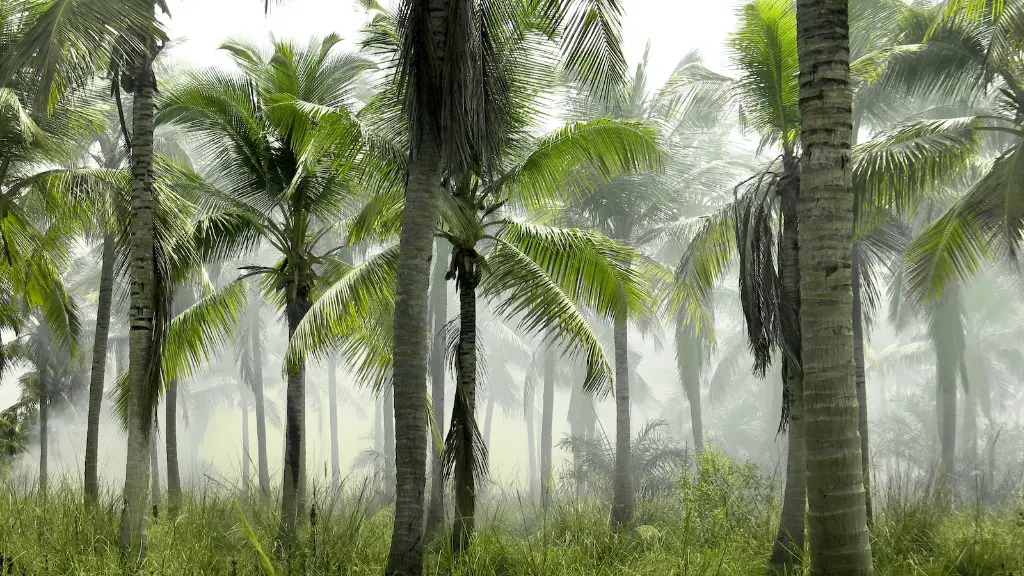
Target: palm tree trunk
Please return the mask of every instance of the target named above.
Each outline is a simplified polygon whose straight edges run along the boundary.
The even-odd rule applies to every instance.
[[[168,506],[169,515],[173,518],[180,508],[182,495],[181,479],[179,465],[177,434],[177,413],[176,406],[178,387],[174,382],[166,391],[165,406],[165,451],[167,474]]]
[[[572,453],[576,496],[580,498],[584,493],[586,488],[583,473],[581,439],[590,437],[584,421],[584,412],[589,406],[585,404],[589,400],[582,388],[582,383],[578,378],[574,378],[575,381],[571,389],[570,406],[568,417],[572,441]]]
[[[306,449],[305,426],[305,367],[303,362],[287,368],[285,444],[281,522],[277,540],[283,545],[284,552],[288,555],[295,542],[296,528],[304,517],[302,511],[305,507],[305,459]],[[286,310],[288,329],[290,341],[299,324],[310,308],[309,287],[303,283],[297,283],[288,287]]]
[[[779,184],[782,197],[783,227],[779,267],[784,299],[781,305],[784,337],[795,358],[783,360],[783,380],[786,424],[789,428],[788,438],[786,483],[780,521],[771,559],[772,568],[779,574],[791,574],[802,559],[805,540],[805,518],[807,506],[806,449],[802,377],[800,366],[800,282],[798,200],[800,191],[799,171],[795,157],[787,153],[784,159],[784,175]]]
[[[690,416],[693,440],[695,449],[698,456],[702,454],[704,449],[703,438],[702,408],[700,390],[698,386],[695,390],[693,386],[687,386],[685,389],[690,411]]]
[[[129,565],[137,568],[145,560],[147,547],[146,506],[149,475],[149,450],[152,407],[149,399],[153,382],[150,369],[155,331],[154,314],[156,305],[154,247],[153,146],[155,78],[151,59],[155,51],[155,40],[147,39],[148,54],[142,55],[133,72],[134,83],[131,158],[132,181],[130,239],[131,274],[129,320],[129,393],[128,436],[123,510],[119,542],[122,559]]]
[[[479,429],[476,424],[475,412],[476,402],[476,279],[476,256],[472,249],[461,249],[456,257],[459,258],[457,279],[460,302],[460,330],[457,357],[457,385],[451,427],[446,446],[454,454],[454,491],[455,509],[452,542],[453,552],[460,553],[468,547],[474,534],[476,494],[475,474],[478,467],[486,466],[485,462],[476,462]]]
[[[340,470],[338,436],[337,395],[337,359],[332,356],[328,361],[327,369],[328,375],[329,424],[330,432],[331,468],[331,482],[332,494],[337,495],[340,485]]]
[[[37,358],[39,416],[40,436],[39,477],[39,492],[41,499],[46,502],[48,487],[48,447],[49,425],[49,372],[48,349],[50,345],[48,338],[41,338],[39,344],[40,349]],[[39,331],[44,333],[45,329],[41,326]]]
[[[484,444],[490,452],[491,446],[491,434],[494,410],[495,406],[495,400],[493,394],[488,396],[484,422],[484,428],[483,432],[484,438]]]
[[[963,431],[964,440],[963,457],[964,469],[969,476],[974,487],[978,488],[978,427],[977,416],[978,412],[977,393],[977,388],[970,385],[966,366],[962,361],[960,369],[962,383],[965,390],[964,398]]]
[[[270,484],[267,448],[265,405],[263,385],[263,354],[260,334],[261,324],[259,314],[258,292],[254,289],[251,295],[253,302],[249,318],[250,323],[249,330],[250,341],[249,347],[251,367],[253,375],[252,389],[256,420],[257,450],[257,461],[259,482],[261,494],[265,498],[270,495]]]
[[[613,502],[611,520],[614,527],[632,522],[634,512],[634,498],[631,465],[631,426],[628,354],[628,329],[626,312],[622,311],[616,315],[614,323],[615,372],[616,434],[616,451],[615,456]]]
[[[93,507],[97,504],[99,491],[98,474],[98,448],[100,417],[104,389],[107,351],[112,304],[112,294],[114,274],[115,246],[114,233],[108,230],[104,235],[96,322],[90,380],[88,413],[87,420],[84,491],[86,504]]]
[[[407,185],[397,270],[394,342],[394,366],[393,381],[396,434],[396,504],[391,546],[385,576],[418,576],[422,573],[424,537],[424,493],[426,478],[427,436],[426,395],[427,367],[427,335],[426,330],[428,290],[433,239],[439,212],[442,161],[439,144],[433,134],[423,133],[413,148],[408,168]]]
[[[250,443],[249,438],[250,434],[249,429],[249,409],[247,400],[243,397],[240,403],[241,421],[242,425],[241,430],[242,438],[242,462],[241,489],[243,494],[248,494],[250,485]]]
[[[431,273],[430,292],[430,304],[432,344],[430,362],[431,400],[434,412],[434,428],[428,436],[431,448],[431,491],[427,517],[427,534],[432,535],[440,528],[444,519],[443,479],[441,459],[442,446],[434,440],[436,431],[438,437],[444,429],[445,401],[445,342],[444,331],[447,320],[447,305],[448,301],[446,273],[450,244],[442,238],[436,238],[434,247],[435,259]]]
[[[543,379],[544,383],[542,409],[541,444],[541,506],[546,511],[550,505],[551,495],[550,493],[552,478],[552,437],[553,417],[555,357],[553,348],[548,344],[544,351]]]
[[[864,352],[864,335],[862,299],[860,280],[860,257],[857,243],[854,243],[851,255],[851,277],[853,300],[853,321],[855,379],[858,403],[858,430],[860,435],[861,447],[862,468],[864,475],[865,506],[868,525],[870,527],[873,520],[873,510],[871,484],[871,473],[868,422],[868,412],[866,388],[866,376]]]
[[[150,481],[150,499],[153,518],[156,519],[158,515],[160,492],[160,475],[158,445],[159,441],[157,432],[158,428],[157,416],[154,411],[153,420],[153,427],[150,438],[150,466],[151,470]]]
[[[537,489],[538,482],[537,463],[537,447],[535,433],[535,403],[534,392],[531,385],[526,385],[524,393],[524,409],[527,437],[528,466],[527,477],[528,482],[527,493],[532,501],[533,495],[533,491]]]
[[[948,292],[941,297],[930,329],[936,356],[936,410],[941,453],[938,483],[936,494],[939,506],[947,509],[951,504],[956,444],[957,401],[957,379],[962,362],[963,334],[960,296],[954,292]]]
[[[852,95],[849,83],[848,0],[797,0],[802,162],[799,214],[800,319],[809,515],[812,574],[849,575],[874,574],[867,523],[857,410],[853,352],[851,261],[854,204],[851,181]]]

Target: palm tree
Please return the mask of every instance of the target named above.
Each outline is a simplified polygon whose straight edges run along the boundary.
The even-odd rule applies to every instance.
[[[806,422],[808,504],[812,571],[822,574],[873,574],[871,550],[867,526],[857,407],[853,352],[852,299],[850,263],[853,235],[852,147],[853,103],[850,78],[848,6],[846,0],[797,0],[797,41],[800,69],[801,162],[800,197],[798,201],[801,353]]]
[[[239,72],[208,71],[193,73],[163,95],[158,122],[175,123],[198,137],[201,147],[219,149],[210,168],[212,185],[207,200],[222,211],[214,215],[204,237],[209,255],[222,257],[238,252],[249,252],[262,238],[282,254],[282,259],[272,266],[249,266],[246,274],[263,276],[263,290],[284,309],[290,337],[310,308],[323,271],[334,262],[336,249],[323,249],[321,239],[333,229],[330,219],[337,214],[341,201],[353,193],[333,168],[346,160],[358,129],[346,112],[353,80],[366,66],[365,60],[333,52],[339,39],[333,35],[302,48],[280,40],[269,55],[258,47],[235,42],[225,44]],[[299,363],[287,366],[286,452],[281,527],[277,539],[289,550],[305,496],[304,365]],[[231,127],[239,121],[249,128],[242,133]]]
[[[442,238],[436,238],[430,285],[430,321],[431,347],[430,367],[431,399],[434,415],[430,437],[439,436],[444,427],[445,403],[445,340],[443,336],[448,320],[447,314],[448,298],[448,283],[445,277],[448,268],[441,254],[450,253],[450,245]],[[431,441],[431,491],[427,515],[427,530],[428,536],[436,532],[444,520],[444,489],[441,457],[442,447],[440,442]]]
[[[621,9],[618,1],[568,0],[546,0],[535,4],[514,2],[478,3],[473,0],[404,0],[396,17],[390,17],[399,38],[392,57],[398,94],[404,98],[402,110],[410,130],[405,211],[417,217],[403,220],[399,272],[396,287],[394,371],[397,478],[396,518],[386,575],[418,574],[422,571],[423,489],[426,471],[426,413],[422,391],[426,384],[427,342],[425,330],[432,240],[439,214],[440,188],[444,173],[458,174],[478,164],[493,165],[503,149],[505,103],[501,79],[485,75],[500,69],[500,53],[488,49],[491,41],[503,42],[502,35],[520,35],[519,27],[508,25],[508,19],[532,8],[549,35],[562,40],[567,68],[584,83],[602,85],[608,71],[617,72],[625,66],[618,40]],[[602,26],[588,25],[596,19]]]

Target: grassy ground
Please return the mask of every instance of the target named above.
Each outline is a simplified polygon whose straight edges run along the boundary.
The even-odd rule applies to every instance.
[[[658,496],[639,506],[636,530],[613,535],[608,528],[608,507],[597,500],[578,500],[567,494],[545,515],[516,495],[488,496],[480,520],[483,525],[470,550],[457,560],[445,549],[443,537],[428,544],[425,573],[461,575],[730,575],[763,574],[775,531],[778,508],[775,488],[753,468],[718,459],[704,463],[700,481],[684,476],[673,493]],[[1024,575],[1024,519],[1019,507],[983,512],[972,508],[941,516],[924,500],[892,499],[883,504],[873,528],[873,551],[879,575]],[[0,489],[0,553],[14,559],[17,574],[121,575],[116,555],[118,516],[112,499],[94,513],[83,509],[79,491],[66,486],[53,488],[45,505],[35,494],[20,494],[9,488]],[[236,498],[212,489],[190,496],[179,516],[171,520],[164,509],[150,529],[149,574],[174,575],[263,575],[254,541],[269,552],[277,522],[275,505],[251,498]],[[388,550],[392,509],[376,507],[350,492],[344,499],[314,496],[316,515],[301,533],[301,544],[291,567],[276,565],[277,575],[381,574]],[[252,538],[243,525],[239,510],[253,527]]]

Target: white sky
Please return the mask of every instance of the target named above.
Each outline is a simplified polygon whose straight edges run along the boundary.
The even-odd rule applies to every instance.
[[[353,0],[290,0],[272,8],[269,16],[264,17],[263,0],[171,0],[170,37],[179,43],[174,50],[172,59],[183,64],[202,65],[224,62],[224,56],[217,54],[217,46],[228,38],[263,40],[271,33],[279,37],[297,39],[339,33],[353,49],[366,16]],[[624,40],[630,64],[634,65],[642,57],[646,42],[651,41],[651,85],[658,86],[669,75],[677,62],[690,50],[699,49],[713,69],[724,70],[728,57],[723,45],[734,20],[739,0],[716,0],[708,3],[682,0],[623,0],[625,5]]]

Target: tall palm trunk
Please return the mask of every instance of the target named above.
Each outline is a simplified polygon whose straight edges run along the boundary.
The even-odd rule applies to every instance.
[[[800,181],[796,158],[787,153],[784,162],[785,173],[779,184],[782,197],[783,229],[780,253],[780,274],[784,297],[781,303],[784,337],[794,357],[784,359],[783,366],[788,433],[786,484],[779,526],[770,562],[776,572],[782,574],[791,574],[803,555],[805,540],[805,519],[807,504],[806,451],[802,377],[800,366],[800,279],[798,201]]]
[[[616,314],[614,324],[615,376],[616,430],[616,446],[614,470],[614,483],[612,513],[611,518],[614,527],[631,522],[634,514],[634,499],[631,464],[631,427],[628,351],[628,333],[627,316],[624,310]]]
[[[145,559],[147,546],[146,513],[147,490],[150,470],[148,456],[151,421],[150,389],[154,381],[151,367],[155,330],[154,320],[156,288],[154,249],[153,143],[155,78],[151,60],[155,53],[155,40],[147,39],[148,54],[142,54],[133,71],[133,94],[131,163],[132,179],[130,236],[131,275],[129,319],[129,387],[128,436],[123,510],[119,542],[122,559],[132,566],[139,566]]]
[[[535,400],[533,387],[527,383],[524,393],[524,412],[527,436],[527,461],[528,465],[527,476],[527,492],[531,499],[538,484],[537,459],[537,446],[535,434]]]
[[[329,424],[330,432],[331,468],[331,482],[332,494],[337,494],[340,487],[340,470],[338,436],[337,395],[337,359],[332,356],[328,361],[327,369],[328,375]]]
[[[158,443],[159,445],[157,416],[154,411],[153,420],[153,426],[150,438],[150,466],[151,470],[150,479],[150,499],[152,512],[154,519],[157,518],[160,501],[160,479],[159,458]]]
[[[439,212],[442,161],[438,141],[432,133],[422,133],[410,157],[397,270],[394,341],[394,366],[393,381],[396,434],[396,496],[395,517],[386,576],[418,576],[422,573],[424,537],[423,513],[426,472],[427,433],[426,398],[427,364],[427,338],[426,327],[429,278],[433,239]],[[429,4],[441,4],[443,9],[447,2],[435,0]]]
[[[251,368],[253,375],[252,390],[256,421],[257,451],[257,461],[260,490],[263,497],[268,497],[270,493],[270,483],[267,450],[267,444],[265,406],[263,380],[263,354],[260,335],[261,325],[259,313],[259,293],[254,289],[251,295],[253,304],[249,314],[249,348]]]
[[[431,491],[427,519],[427,534],[434,534],[442,525],[444,518],[444,485],[441,458],[442,447],[435,439],[435,433],[439,437],[444,428],[445,402],[445,342],[444,331],[447,320],[447,305],[448,301],[446,273],[450,244],[442,238],[436,238],[434,246],[435,260],[432,267],[430,286],[430,305],[432,342],[430,362],[431,401],[434,412],[433,431],[428,435],[431,453]]]
[[[491,434],[494,410],[495,406],[495,399],[493,393],[491,393],[488,398],[486,408],[483,433],[484,444],[490,452],[491,446]]]
[[[176,383],[172,383],[166,392],[165,403],[165,421],[164,425],[167,477],[168,511],[170,516],[174,517],[180,508],[182,496],[181,478],[179,464],[177,433],[177,412],[176,408],[178,387]]]
[[[963,460],[964,469],[969,476],[974,488],[977,488],[978,476],[978,424],[977,420],[978,408],[978,402],[977,389],[969,383],[966,364],[961,362],[960,372],[964,390],[963,434],[964,438],[964,448]]]
[[[249,406],[247,400],[243,397],[240,403],[241,421],[242,459],[241,489],[244,494],[248,494],[250,486],[250,468],[251,464],[249,430]]]
[[[39,330],[40,334],[36,364],[38,379],[39,424],[40,428],[39,483],[39,491],[42,501],[46,500],[48,488],[48,447],[49,425],[49,384],[50,372],[49,351],[50,343],[45,326],[41,321]]]
[[[393,392],[389,389],[386,389],[383,401],[382,419],[383,429],[383,453],[385,454],[383,474],[386,483],[385,490],[389,502],[394,495],[395,467],[394,453],[395,447],[395,424],[392,407],[394,400]]]
[[[454,489],[455,511],[452,538],[452,547],[455,552],[460,552],[467,548],[472,538],[475,526],[476,480],[475,475],[478,468],[486,466],[486,461],[477,462],[479,438],[475,415],[476,399],[476,288],[477,282],[476,253],[471,248],[459,250],[455,257],[456,280],[459,293],[460,309],[460,329],[457,356],[457,384],[450,430],[446,444],[446,452],[450,452],[454,460]]]
[[[864,351],[864,323],[860,277],[860,255],[857,243],[854,243],[851,258],[851,265],[853,304],[853,325],[854,347],[855,379],[858,403],[858,430],[860,435],[861,447],[862,468],[864,475],[865,506],[868,525],[870,527],[873,520],[873,510],[871,484],[870,450],[868,424],[868,413],[866,389],[866,375]]]
[[[800,319],[809,515],[812,574],[847,575],[874,574],[867,523],[857,410],[853,352],[851,262],[853,227],[853,202],[851,168],[852,96],[850,86],[848,0],[797,0],[802,160],[799,212]]]
[[[285,443],[281,524],[278,534],[278,539],[287,554],[293,545],[297,526],[303,517],[302,511],[304,504],[306,439],[305,434],[305,367],[303,361],[287,367]],[[310,287],[304,283],[296,281],[293,285],[288,287],[286,313],[289,337],[289,342],[299,324],[309,310],[311,303],[309,299]]]
[[[104,387],[109,329],[111,315],[115,252],[115,236],[109,229],[104,235],[103,242],[96,324],[95,328],[89,391],[89,403],[87,420],[84,489],[86,505],[95,506],[98,501],[99,484],[98,479],[98,451],[100,418]]]
[[[590,397],[583,391],[582,380],[576,377],[571,392],[568,419],[570,427],[571,435],[574,440],[572,444],[572,453],[574,470],[575,490],[577,497],[582,496],[587,488],[584,475],[582,446],[580,440],[591,437],[593,425],[590,421],[593,411]]]
[[[541,507],[546,510],[550,505],[551,496],[550,492],[552,479],[552,440],[554,389],[554,380],[555,360],[554,351],[549,344],[545,349],[543,363],[543,392],[541,438]]]

